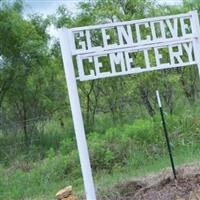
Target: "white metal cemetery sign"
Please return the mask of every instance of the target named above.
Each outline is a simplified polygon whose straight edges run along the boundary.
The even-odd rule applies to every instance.
[[[59,35],[67,83],[73,118],[82,170],[87,200],[96,200],[95,192],[85,134],[78,93],[76,80],[84,81],[108,77],[118,76],[171,68],[187,66],[196,64],[200,72],[200,29],[198,15],[197,11],[193,11],[188,13],[177,15],[152,18],[124,22],[120,22],[100,25],[68,29],[65,28],[61,29]],[[74,68],[73,57],[75,57],[78,73],[77,77]],[[140,67],[137,63],[140,63]]]

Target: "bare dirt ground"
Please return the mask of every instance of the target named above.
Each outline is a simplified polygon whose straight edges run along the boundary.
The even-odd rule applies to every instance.
[[[152,175],[144,177],[140,179],[127,182],[116,185],[111,191],[106,194],[102,195],[97,199],[104,200],[200,200],[200,163],[194,163],[196,164],[185,165],[177,168],[177,181],[174,181],[171,170],[169,169],[165,170],[160,173],[156,175]]]

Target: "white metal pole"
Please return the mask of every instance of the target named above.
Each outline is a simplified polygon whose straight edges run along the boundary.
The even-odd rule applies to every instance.
[[[59,34],[61,49],[64,65],[65,74],[67,83],[69,97],[70,101],[73,120],[76,137],[79,154],[81,166],[82,173],[83,177],[86,196],[87,200],[96,200],[96,197],[94,184],[93,180],[91,167],[89,157],[88,149],[86,139],[84,126],[83,119],[81,111],[80,103],[77,86],[74,68],[72,57],[71,48],[70,50],[69,32],[67,28],[63,28],[59,30]]]
[[[192,15],[192,28],[194,32],[193,33],[195,36],[196,37],[194,43],[193,41],[194,47],[194,49],[195,59],[197,63],[199,75],[200,78],[200,27],[198,13],[197,11],[191,11]]]

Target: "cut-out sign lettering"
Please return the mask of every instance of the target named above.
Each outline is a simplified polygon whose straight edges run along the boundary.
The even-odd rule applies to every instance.
[[[82,81],[115,76],[124,75],[169,68],[186,66],[191,65],[198,64],[199,60],[199,53],[197,49],[197,40],[199,40],[199,28],[198,15],[196,11],[193,11],[188,13],[178,15],[144,19],[125,22],[119,22],[115,23],[92,26],[68,29],[68,34],[70,45],[72,55],[76,56],[76,60],[78,69],[78,79]]]
[[[96,200],[96,196],[88,150],[78,92],[77,79],[82,81],[122,75],[133,74],[150,71],[178,67],[188,66],[196,64],[200,73],[200,31],[199,20],[197,11],[193,11],[188,13],[179,15],[159,17],[132,21],[107,24],[68,29],[66,28],[59,29],[59,36],[65,74],[68,90],[77,143],[80,159],[81,167],[87,200]],[[78,70],[73,70],[76,65]],[[74,73],[77,72],[77,77]]]

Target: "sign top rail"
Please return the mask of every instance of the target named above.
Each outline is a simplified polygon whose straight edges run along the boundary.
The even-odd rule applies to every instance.
[[[196,12],[198,11],[189,11],[191,12],[180,14],[167,16],[163,16],[147,18],[134,20],[128,21],[119,22],[109,23],[102,24],[96,25],[85,26],[72,28],[68,29],[75,33],[81,31],[91,30],[96,29],[107,28],[111,27],[127,25],[134,24],[138,24],[147,22],[156,21],[165,20],[170,19],[177,18],[192,17],[192,13]]]
[[[108,51],[115,49],[120,49],[134,47],[138,46],[142,47],[143,46],[152,45],[160,43],[169,43],[175,41],[191,39],[195,39],[197,36],[195,29],[195,24],[193,21],[194,16],[197,16],[197,11],[189,11],[191,12],[176,15],[155,17],[128,21],[109,23],[97,25],[79,27],[75,28],[67,29],[70,42],[71,51],[73,56],[81,55],[98,52],[98,53]]]

